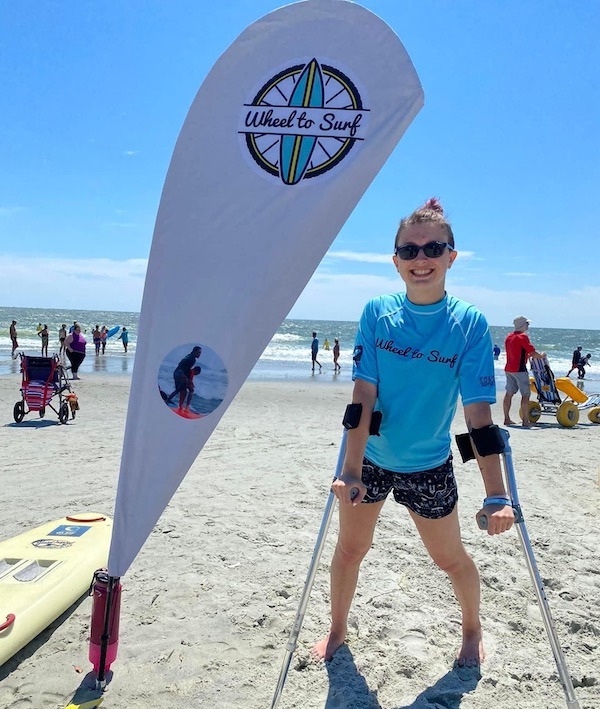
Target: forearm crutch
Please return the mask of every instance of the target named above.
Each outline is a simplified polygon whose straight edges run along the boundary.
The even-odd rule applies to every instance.
[[[284,686],[303,622],[319,562],[335,507],[336,496],[330,491],[325,508],[310,564],[301,598],[294,622],[286,647],[286,651],[276,688],[271,705],[271,709],[275,709],[278,705]],[[338,478],[341,473],[345,455],[347,430],[344,429],[334,478]]]
[[[580,705],[575,693],[564,655],[559,643],[545,592],[544,586],[539,573],[519,501],[515,475],[512,460],[512,452],[509,442],[509,434],[505,429],[500,429],[505,444],[504,451],[501,455],[508,492],[515,515],[516,527],[524,554],[549,641],[551,646],[561,683],[565,694],[567,709],[580,709]],[[478,516],[478,524],[481,529],[487,529],[488,520],[484,513]]]

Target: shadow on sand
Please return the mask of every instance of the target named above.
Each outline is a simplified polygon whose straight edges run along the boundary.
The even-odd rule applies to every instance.
[[[326,664],[329,680],[329,690],[324,709],[338,709],[349,707],[356,709],[382,709],[377,697],[377,692],[370,690],[365,679],[357,670],[352,654],[345,644],[336,653],[335,660]],[[409,704],[398,705],[393,709],[459,709],[464,695],[473,691],[481,678],[479,669],[471,669],[454,667],[421,693]]]

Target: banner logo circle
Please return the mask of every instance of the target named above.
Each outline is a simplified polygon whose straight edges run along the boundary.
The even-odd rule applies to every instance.
[[[243,106],[239,130],[245,141],[245,147],[255,163],[261,170],[287,185],[296,185],[302,181],[320,176],[340,164],[357,144],[365,139],[368,113],[358,89],[349,77],[339,69],[313,58],[309,62],[288,67],[267,80],[249,103]]]

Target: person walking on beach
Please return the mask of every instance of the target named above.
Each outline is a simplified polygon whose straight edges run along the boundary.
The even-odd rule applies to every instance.
[[[123,327],[121,333],[117,339],[121,340],[124,348],[124,352],[127,353],[128,349],[128,341],[129,335],[128,331],[126,327]]]
[[[16,320],[12,320],[12,322],[9,328],[9,333],[12,345],[11,355],[14,359],[16,357],[15,352],[18,347],[17,332],[16,328],[17,322]]]
[[[318,352],[319,348],[319,341],[317,338],[317,333],[313,331],[312,334],[311,350],[312,370],[313,374],[315,370],[315,364],[319,366],[319,373],[322,369],[322,365],[318,362],[317,357]]]
[[[572,359],[572,364],[571,369],[567,372],[566,376],[569,377],[571,373],[576,369],[578,369],[578,364],[582,357],[582,346],[578,346],[573,352]]]
[[[514,331],[508,335],[505,341],[506,361],[505,369],[506,383],[506,391],[503,402],[504,420],[504,425],[515,425],[510,416],[512,398],[519,391],[521,395],[520,414],[522,426],[527,428],[531,426],[529,418],[529,404],[531,392],[529,376],[527,369],[528,358],[544,358],[546,353],[538,353],[530,341],[526,332],[531,321],[523,316],[518,316],[513,321]]]
[[[193,394],[194,390],[193,377],[192,370],[195,365],[196,361],[201,355],[202,349],[200,346],[195,346],[191,352],[183,358],[179,362],[173,373],[175,389],[165,400],[167,404],[171,403],[174,397],[179,393],[179,408],[183,410],[186,399],[186,395],[189,393]]]
[[[395,238],[393,261],[407,291],[379,297],[367,303],[360,320],[353,357],[353,402],[358,420],[348,429],[346,454],[340,477],[332,483],[332,490],[339,501],[339,535],[331,566],[331,626],[328,634],[313,647],[313,656],[328,661],[345,641],[348,617],[358,578],[360,564],[371,546],[375,525],[387,495],[393,490],[395,500],[406,507],[431,558],[448,575],[462,611],[462,643],[456,658],[460,666],[477,666],[484,658],[480,613],[480,584],[477,568],[462,544],[457,509],[457,491],[452,465],[450,430],[460,392],[469,433],[479,440],[498,431],[492,424],[490,403],[495,402],[495,385],[491,338],[485,317],[473,306],[445,293],[446,274],[456,258],[453,233],[438,200],[433,198],[401,222]],[[488,499],[501,500],[503,504],[483,504],[489,521],[488,534],[495,535],[509,530],[515,518],[503,482],[498,453],[477,457]],[[376,401],[383,417],[378,437],[368,435]]]
[[[72,332],[67,337],[65,341],[66,353],[71,364],[72,380],[79,380],[78,370],[86,355],[86,340],[81,334],[81,328],[79,324],[76,324]]]
[[[66,350],[65,346],[65,342],[67,334],[66,324],[62,324],[59,330],[59,356],[65,354]]]
[[[107,338],[107,331],[108,333],[107,326],[103,325],[100,332],[101,344],[101,354],[104,355],[105,353]]]
[[[41,340],[41,355],[48,357],[48,350],[49,334],[48,325],[44,324],[41,330],[37,333]]]
[[[501,351],[500,347],[496,344],[494,344],[493,350],[493,354],[494,360],[498,360],[500,355]]]
[[[338,360],[340,353],[340,347],[338,338],[334,338],[333,356],[334,370],[334,374],[342,370],[338,362]]]

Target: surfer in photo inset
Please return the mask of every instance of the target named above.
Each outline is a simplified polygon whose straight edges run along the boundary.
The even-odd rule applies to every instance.
[[[193,376],[196,372],[192,374],[196,361],[200,356],[203,349],[199,346],[195,346],[190,353],[183,358],[179,363],[173,373],[173,377],[175,385],[175,390],[165,400],[167,404],[170,404],[176,395],[179,394],[179,409],[184,409],[184,405],[186,401],[186,396],[188,399],[188,409],[194,392]]]
[[[485,318],[475,307],[445,293],[445,277],[456,257],[453,234],[439,201],[432,199],[401,222],[395,239],[393,261],[407,291],[371,299],[363,311],[357,335],[353,371],[354,388],[352,402],[362,407],[358,422],[348,431],[347,450],[341,474],[331,487],[339,502],[340,525],[338,541],[331,566],[331,627],[328,635],[313,647],[314,656],[328,661],[346,639],[348,616],[357,583],[360,564],[371,545],[374,529],[387,495],[393,491],[395,501],[406,507],[432,560],[448,574],[462,611],[462,643],[456,657],[457,665],[475,667],[484,659],[480,613],[480,583],[477,568],[462,544],[457,509],[458,496],[452,465],[450,430],[460,392],[470,436],[489,438],[494,432],[490,406],[496,399],[491,335]],[[515,517],[504,485],[498,452],[477,458],[487,495],[484,507],[489,518],[488,534],[499,534],[511,528]],[[376,401],[382,417],[379,435],[370,435],[371,420]]]

